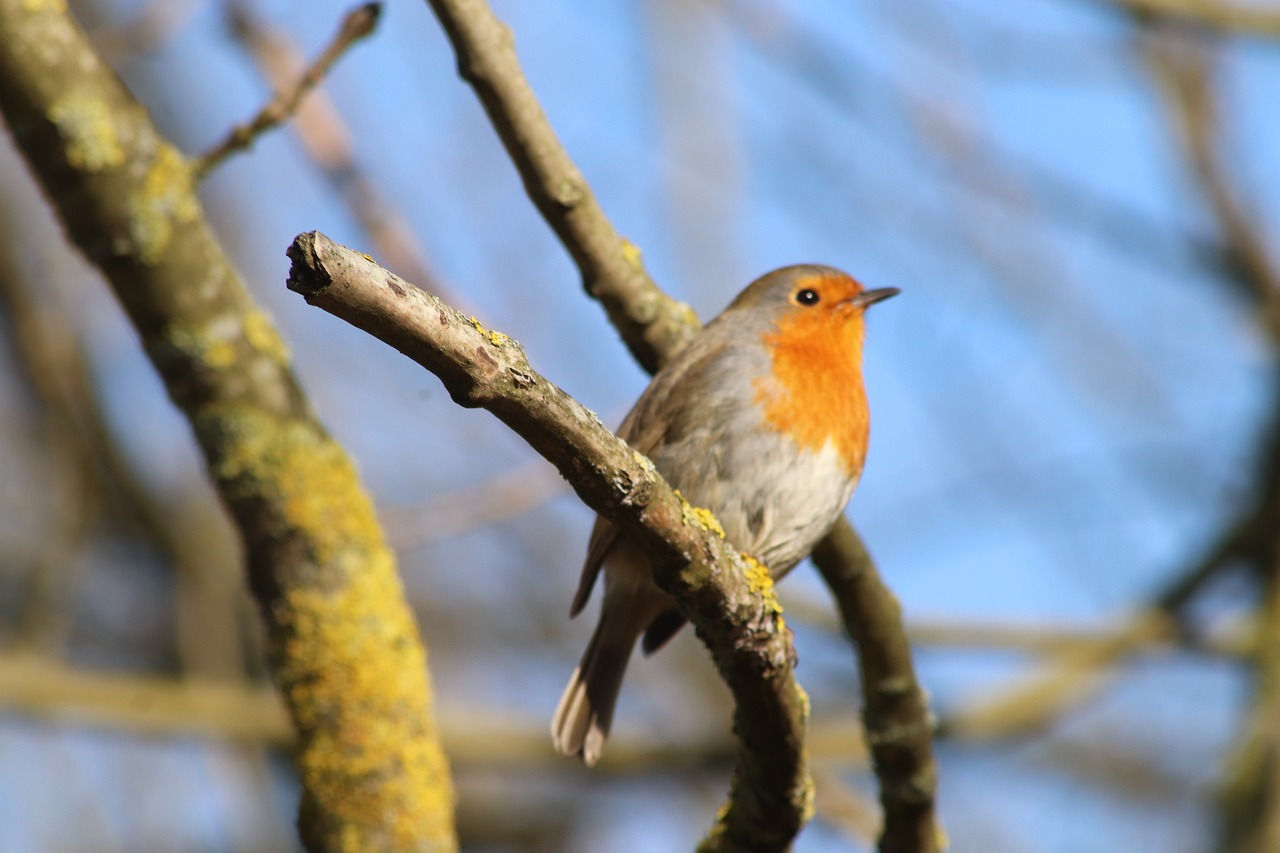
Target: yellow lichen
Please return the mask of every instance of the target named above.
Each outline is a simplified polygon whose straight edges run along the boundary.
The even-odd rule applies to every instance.
[[[680,499],[681,503],[682,522],[687,526],[694,526],[716,534],[719,538],[724,539],[726,535],[722,527],[711,510],[704,508],[692,506],[683,496],[679,490],[674,490],[675,495]]]
[[[237,351],[233,342],[225,340],[212,342],[204,354],[204,363],[212,369],[224,369],[229,367],[236,361]]]
[[[171,346],[186,357],[201,364],[209,369],[220,370],[228,368],[236,361],[237,349],[234,338],[234,324],[214,321],[199,327],[175,325],[168,329],[166,337]]]
[[[724,836],[727,828],[726,823],[731,807],[731,803],[726,801],[719,807],[715,816],[714,823],[707,835],[699,842],[696,853],[707,853],[707,851],[717,851],[721,849]]]
[[[423,675],[427,663],[389,551],[383,548],[374,552],[333,591],[308,587],[285,591],[284,602],[293,622],[284,657],[289,669],[281,674],[293,686],[288,696],[301,725],[314,724],[298,762],[306,788],[322,801],[343,829],[340,849],[368,849],[370,832],[390,832],[392,849],[409,849],[428,825],[450,823],[453,805],[447,763],[426,717],[418,715],[430,705],[430,687]]]
[[[262,311],[254,309],[245,315],[243,322],[244,337],[256,351],[279,363],[288,361],[288,351],[287,346],[268,317]]]
[[[319,563],[341,562],[349,551],[381,546],[381,534],[369,500],[348,500],[349,494],[363,495],[354,466],[340,447],[308,422],[278,422],[267,416],[247,409],[223,412],[222,427],[229,431],[225,451],[214,473],[224,479],[248,478],[251,483],[272,491],[288,527],[303,531],[312,558]]]
[[[690,304],[683,302],[678,302],[676,305],[678,311],[687,325],[697,327],[700,323],[696,312]]]
[[[155,155],[141,183],[130,200],[130,232],[137,256],[145,263],[156,263],[167,250],[177,225],[192,222],[199,214],[199,204],[194,193],[191,171],[187,163],[171,145],[160,141],[157,146]]]
[[[768,568],[753,557],[743,554],[742,556],[746,566],[744,576],[751,591],[761,596],[767,609],[780,616],[783,610],[777,599],[772,576]]]
[[[632,455],[634,460],[648,476],[656,473],[656,468],[653,462],[647,457],[637,451],[633,450]]]
[[[49,110],[49,118],[57,127],[64,141],[67,160],[74,167],[89,172],[98,172],[123,165],[126,156],[111,109],[102,99],[82,92],[72,91],[54,102]]]
[[[305,788],[322,803],[339,836],[331,839],[336,849],[411,848],[420,843],[427,827],[439,827],[432,837],[451,838],[453,799],[448,767],[429,716],[431,693],[425,674],[427,661],[395,567],[351,461],[336,443],[309,423],[278,420],[251,410],[226,407],[216,413],[222,439],[215,474],[230,482],[229,493],[259,492],[277,509],[282,534],[301,543],[312,575],[302,582],[287,575],[276,612],[286,631],[278,672],[294,716],[304,735],[298,763]]]
[[[816,792],[814,780],[811,776],[806,775],[804,782],[804,787],[801,793],[802,800],[801,813],[802,817],[800,822],[802,826],[808,824],[815,814],[816,808]]]
[[[494,346],[497,348],[502,348],[515,342],[510,337],[500,331],[492,330],[487,330],[476,317],[472,316],[468,318],[470,324]]]
[[[621,252],[624,260],[635,269],[642,269],[642,253],[639,247],[629,240],[624,238],[622,242]]]

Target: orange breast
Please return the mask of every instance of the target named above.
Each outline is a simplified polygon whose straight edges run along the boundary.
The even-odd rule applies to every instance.
[[[869,432],[869,418],[862,376],[863,321],[860,310],[845,307],[837,308],[798,309],[786,315],[764,339],[772,358],[772,377],[756,381],[756,400],[762,405],[768,424],[793,438],[803,448],[817,453],[830,442],[838,452],[847,474],[856,475],[862,468]]]

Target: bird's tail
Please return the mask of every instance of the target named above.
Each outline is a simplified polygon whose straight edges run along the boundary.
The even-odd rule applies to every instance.
[[[579,664],[566,687],[552,720],[551,732],[554,745],[558,752],[567,756],[580,754],[586,766],[593,766],[600,758],[608,732],[625,671],[642,627],[634,625],[628,614],[610,609],[607,596],[600,620]]]

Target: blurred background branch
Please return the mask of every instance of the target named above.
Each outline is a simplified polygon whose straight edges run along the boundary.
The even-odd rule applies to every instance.
[[[248,122],[236,125],[220,142],[193,160],[191,168],[196,180],[200,180],[232,154],[248,149],[259,136],[277,127],[297,114],[306,96],[321,83],[331,68],[354,43],[368,36],[376,25],[381,9],[380,3],[367,3],[352,10],[342,21],[337,33],[317,58],[289,85],[280,87],[275,97],[269,102]]]
[[[349,458],[317,421],[290,368],[286,347],[268,318],[258,309],[204,219],[189,166],[92,46],[65,7],[36,7],[0,1],[0,109],[11,135],[61,220],[70,243],[97,266],[123,308],[173,402],[188,420],[207,465],[208,474],[241,538],[250,582],[264,620],[273,677],[300,735],[295,763],[305,792],[299,818],[300,837],[310,850],[365,849],[456,849],[451,778],[432,721],[424,652],[389,551]]]

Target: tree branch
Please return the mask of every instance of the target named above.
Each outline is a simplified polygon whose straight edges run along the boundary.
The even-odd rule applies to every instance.
[[[1221,799],[1219,849],[1231,853],[1260,853],[1276,849],[1280,841],[1280,731],[1275,723],[1280,712],[1280,530],[1275,523],[1280,516],[1280,406],[1261,439],[1253,504],[1225,534],[1221,550],[1224,562],[1236,556],[1253,570],[1259,583],[1257,644],[1251,657],[1255,689],[1249,721],[1228,766]],[[1275,348],[1280,348],[1280,273],[1268,237],[1228,170],[1222,146],[1218,96],[1211,74],[1211,56],[1203,44],[1170,27],[1148,25],[1141,31],[1139,45],[1177,126],[1191,167],[1226,238],[1236,253],[1237,275],[1232,284],[1245,291],[1255,304],[1257,320]],[[1274,385],[1280,390],[1280,373]]]
[[[187,163],[89,45],[63,4],[0,0],[0,112],[73,242],[105,274],[174,402],[190,421],[212,479],[244,542],[249,579],[267,629],[267,657],[301,741],[295,758],[304,794],[299,830],[311,850],[455,849],[451,782],[432,714],[425,655],[388,548],[350,460],[316,420],[290,368],[284,344],[268,318],[255,306],[203,217]]]
[[[527,194],[572,256],[581,273],[585,290],[602,303],[611,321],[640,364],[652,374],[690,340],[699,327],[691,308],[670,298],[658,288],[643,266],[639,249],[619,235],[600,206],[586,180],[559,141],[521,69],[510,29],[495,16],[485,0],[428,0],[455,48],[460,76],[472,86],[522,178]]]
[[[1226,279],[1256,304],[1263,329],[1275,345],[1280,345],[1280,272],[1271,256],[1271,249],[1263,229],[1258,228],[1258,216],[1238,190],[1222,150],[1220,106],[1210,74],[1211,57],[1202,43],[1170,27],[1150,24],[1139,31],[1141,54],[1154,78],[1185,151],[1187,161],[1216,218],[1230,252],[1233,276]]]
[[[812,557],[836,599],[844,624],[858,650],[864,699],[863,720],[881,790],[884,823],[879,849],[885,853],[927,853],[938,849],[941,841],[935,810],[937,769],[932,750],[933,719],[925,696],[916,679],[909,645],[898,601],[880,577],[867,550],[847,521],[837,526],[816,548]]]
[[[405,214],[369,174],[356,156],[353,130],[344,120],[326,91],[320,87],[301,102],[290,128],[302,147],[340,195],[347,209],[371,240],[375,255],[394,271],[465,310],[465,296],[454,292],[431,267],[426,251]],[[281,91],[305,74],[305,58],[288,34],[273,30],[258,18],[247,0],[238,0],[226,6],[229,26],[270,86]]]
[[[232,153],[245,150],[262,134],[280,125],[297,112],[307,94],[321,82],[334,64],[353,44],[371,33],[376,25],[381,9],[381,2],[369,2],[350,11],[344,18],[338,32],[318,57],[290,87],[283,88],[249,122],[235,126],[223,140],[193,161],[191,168],[195,181],[201,180]]]
[[[523,180],[527,194],[577,262],[587,292],[599,300],[638,362],[651,372],[671,358],[695,333],[699,324],[689,307],[665,297],[643,268],[638,250],[616,233],[581,174],[559,142],[520,67],[511,30],[495,17],[485,0],[428,0],[453,44],[461,77],[472,85]],[[927,845],[915,850],[933,851],[938,836],[933,805],[936,769],[928,736],[931,719],[913,670],[898,603],[880,577],[873,560],[848,521],[843,518],[815,553],[815,560],[838,602],[850,636],[869,638],[860,626],[866,621],[879,626],[874,639],[890,643],[892,651],[872,648],[871,641],[857,645],[864,672],[872,668],[881,683],[897,684],[904,695],[918,698],[893,702],[892,714],[869,690],[864,714],[897,719],[925,738],[878,768],[883,801],[895,804],[886,811],[881,850],[898,850],[896,839],[916,839]]]
[[[585,503],[635,536],[654,557],[655,581],[675,598],[709,650],[736,699],[734,727],[740,742],[729,800],[704,846],[705,850],[784,850],[809,816],[813,797],[803,736],[809,703],[794,679],[792,646],[770,586],[749,581],[745,561],[670,488],[647,460],[609,432],[593,414],[533,370],[518,343],[463,316],[443,302],[396,277],[362,255],[338,245],[315,231],[298,236],[289,250],[292,266],[288,286],[317,306],[380,339],[437,375],[458,405],[488,409],[556,467]]]
[[[1097,3],[1138,15],[1161,18],[1238,35],[1250,35],[1273,39],[1280,38],[1280,13],[1270,9],[1222,0],[1092,0]]]

